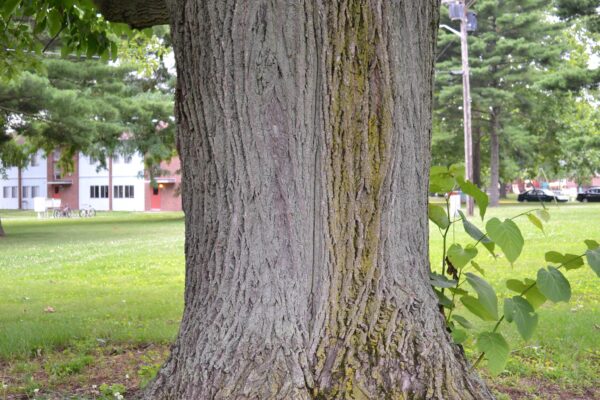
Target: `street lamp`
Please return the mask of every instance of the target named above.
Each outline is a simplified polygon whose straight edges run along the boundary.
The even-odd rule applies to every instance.
[[[466,179],[473,182],[473,162],[471,121],[470,73],[468,59],[468,41],[467,43],[468,32],[476,30],[477,24],[476,13],[468,11],[468,6],[475,2],[466,3],[467,0],[446,0],[442,2],[449,5],[449,15],[451,20],[460,20],[461,27],[460,32],[447,25],[440,25],[440,27],[445,29],[460,37],[461,41],[462,74],[463,82],[463,114],[464,136],[465,168]],[[467,215],[472,216],[474,209],[473,197],[466,196]]]

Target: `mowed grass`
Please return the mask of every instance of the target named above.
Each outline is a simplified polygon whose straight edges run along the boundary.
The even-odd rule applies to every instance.
[[[183,240],[183,216],[179,213],[101,213],[94,219],[38,220],[32,213],[0,211],[7,237],[0,239],[0,361],[28,360],[36,356],[85,346],[163,344],[171,342],[176,334],[183,306],[184,270]],[[573,295],[570,303],[546,303],[540,310],[540,322],[533,338],[525,343],[511,324],[503,323],[500,330],[511,343],[512,353],[505,372],[493,380],[504,386],[518,385],[524,389],[522,378],[548,380],[565,387],[587,388],[600,386],[600,280],[587,266],[567,272]],[[526,241],[522,255],[512,267],[503,257],[495,259],[481,248],[477,260],[501,298],[514,295],[503,284],[509,278],[535,278],[538,269],[545,266],[544,253],[550,250],[580,254],[585,251],[584,239],[600,240],[600,204],[548,206],[552,217],[543,234],[524,217],[517,219]],[[525,206],[511,205],[489,210],[487,217],[508,218],[538,206],[531,203]],[[441,260],[441,237],[431,224],[431,257],[433,269],[439,272]],[[471,242],[458,223],[451,239],[464,245]],[[466,343],[467,354],[477,357],[473,340]],[[475,332],[494,327],[491,323],[478,322]],[[476,317],[461,309],[456,312],[476,322]],[[482,227],[478,216],[471,220]]]
[[[99,213],[98,217],[87,219],[38,220],[32,213],[4,212],[0,213],[7,236],[0,240],[0,359],[22,358],[52,350],[66,347],[80,341],[90,341],[102,344],[109,342],[148,343],[163,343],[171,341],[176,334],[183,306],[184,268],[183,241],[183,217],[181,213],[140,214],[130,213]]]

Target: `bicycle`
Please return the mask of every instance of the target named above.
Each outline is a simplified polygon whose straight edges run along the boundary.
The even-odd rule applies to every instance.
[[[67,218],[71,218],[72,216],[72,209],[68,206],[70,205],[65,205],[65,207],[53,210],[53,217],[56,218],[63,218],[61,217]]]
[[[96,210],[90,205],[84,205],[84,208],[80,209],[79,211],[79,215],[81,218],[92,217],[96,216]]]

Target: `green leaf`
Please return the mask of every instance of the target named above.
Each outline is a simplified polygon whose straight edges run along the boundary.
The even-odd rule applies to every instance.
[[[536,213],[540,219],[544,221],[544,222],[548,222],[550,220],[550,216],[549,212],[545,209],[541,210],[536,211]]]
[[[451,333],[453,340],[456,344],[460,344],[464,342],[468,337],[468,336],[467,332],[461,329],[453,329]]]
[[[573,254],[567,253],[564,257],[563,264],[564,268],[568,270],[576,269],[582,267],[584,264],[583,258],[581,256]]]
[[[534,286],[525,293],[525,296],[527,300],[532,306],[535,309],[539,308],[541,305],[545,303],[547,299],[546,298],[540,291],[537,285],[535,286]]]
[[[468,291],[456,287],[452,287],[447,289],[453,294],[461,296],[468,294]]]
[[[464,193],[474,198],[477,204],[479,211],[481,219],[483,220],[489,202],[487,194],[482,191],[474,184],[467,180],[467,181],[463,180],[461,177],[457,177],[458,184],[463,192]]]
[[[588,263],[597,276],[600,277],[600,247],[595,248],[597,249],[591,249],[586,251],[586,258]]]
[[[446,276],[439,274],[431,272],[430,275],[430,284],[433,286],[443,288],[452,288],[456,286],[457,285],[457,281],[448,279]]]
[[[567,270],[576,269],[582,267],[584,264],[582,257],[578,255],[572,254],[566,254],[564,255],[558,252],[554,251],[550,251],[545,254],[545,261],[564,266]]]
[[[483,245],[489,252],[495,259],[496,257],[496,255],[494,251],[495,249],[495,243],[492,241],[488,241],[490,242],[482,242]]]
[[[511,290],[520,294],[524,292],[526,293],[524,295],[530,305],[535,309],[539,308],[546,300],[546,298],[539,290],[538,285],[533,285],[535,281],[527,279],[525,283],[515,279],[508,279],[506,283],[507,288]]]
[[[449,226],[450,222],[445,210],[442,206],[432,204],[428,204],[428,211],[429,219],[433,222],[440,228],[444,230]]]
[[[113,61],[116,61],[118,56],[118,47],[117,43],[113,41],[113,42],[110,43],[110,47],[111,57]]]
[[[71,48],[67,45],[62,45],[61,50],[61,56],[62,58],[66,58],[70,53],[71,52]]]
[[[600,247],[600,245],[597,241],[591,240],[585,240],[584,242],[589,250],[594,250]]]
[[[528,286],[523,283],[522,281],[515,279],[510,279],[506,281],[506,287],[511,290],[518,293],[522,293]]]
[[[558,302],[563,301],[567,302],[571,296],[571,290],[569,282],[559,270],[553,267],[549,266],[548,269],[539,269],[537,276],[537,285],[544,296],[554,302]]]
[[[564,259],[564,255],[558,252],[554,251],[550,251],[546,253],[545,254],[545,259],[547,262],[554,263],[559,265],[562,264],[562,263]]]
[[[455,268],[459,270],[463,268],[467,263],[477,256],[478,250],[474,247],[467,246],[464,250],[461,245],[457,244],[452,244],[448,250],[447,254],[450,261]]]
[[[491,373],[496,375],[502,372],[507,361],[509,353],[509,346],[508,344],[501,334],[493,332],[482,332],[477,339],[477,346],[478,350],[485,353],[485,356],[488,361],[488,367]]]
[[[527,214],[527,216],[530,222],[539,229],[540,229],[543,233],[544,231],[543,225],[540,219],[534,215],[530,213],[531,214]]]
[[[498,318],[491,314],[485,309],[477,298],[467,295],[460,298],[463,304],[469,311],[483,320],[488,321],[496,321]]]
[[[435,289],[434,290],[438,298],[438,304],[442,305],[444,307],[449,309],[453,309],[455,306],[451,299],[449,298],[439,290]]]
[[[57,35],[62,26],[62,17],[60,12],[55,8],[54,8],[49,11],[47,19],[48,25],[48,31],[51,36]]]
[[[447,193],[453,190],[456,184],[454,177],[450,174],[447,168],[440,166],[433,166],[430,170],[429,192],[434,193]]]
[[[508,322],[515,322],[517,329],[525,341],[526,340],[530,339],[538,323],[538,316],[529,302],[520,296],[514,296],[513,298],[505,299],[504,308],[504,313],[505,317]]]
[[[3,0],[4,4],[2,7],[2,15],[6,18],[7,18],[14,13],[20,2],[20,0]]]
[[[482,276],[485,276],[485,271],[480,266],[477,262],[473,261],[471,261],[471,264],[475,270],[476,269]]]
[[[464,164],[460,163],[455,163],[457,164],[452,164],[448,169],[451,175],[458,179],[460,179],[464,180],[465,170]]]
[[[495,244],[478,228],[468,220],[464,214],[459,210],[460,215],[463,223],[463,227],[466,232],[474,239],[481,242],[492,255],[495,256],[494,251]]]
[[[454,314],[452,317],[452,318],[462,326],[467,329],[472,329],[473,327],[472,323],[464,317],[459,315]]]
[[[489,237],[501,248],[507,258],[512,264],[520,255],[524,245],[524,240],[518,227],[511,219],[506,219],[503,223],[497,218],[491,218],[486,225],[486,229]]]
[[[492,286],[486,281],[482,278],[474,274],[470,273],[466,273],[466,277],[467,281],[473,288],[477,292],[478,296],[478,301],[490,316],[492,316],[495,321],[498,317],[498,309],[497,304],[498,302],[496,294]]]

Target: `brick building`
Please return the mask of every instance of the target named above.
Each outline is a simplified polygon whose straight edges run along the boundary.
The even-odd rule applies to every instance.
[[[0,209],[33,209],[35,197],[60,199],[62,207],[67,205],[73,209],[85,208],[88,204],[97,210],[114,211],[178,211],[182,210],[179,189],[181,178],[179,173],[180,163],[177,157],[160,165],[161,176],[156,177],[152,183],[144,167],[143,158],[140,154],[128,155],[117,155],[107,160],[106,168],[102,168],[97,160],[80,153],[73,158],[73,172],[64,173],[59,166],[60,153],[56,152],[47,157],[41,151],[34,155],[26,168],[7,168],[5,177],[0,176]]]

